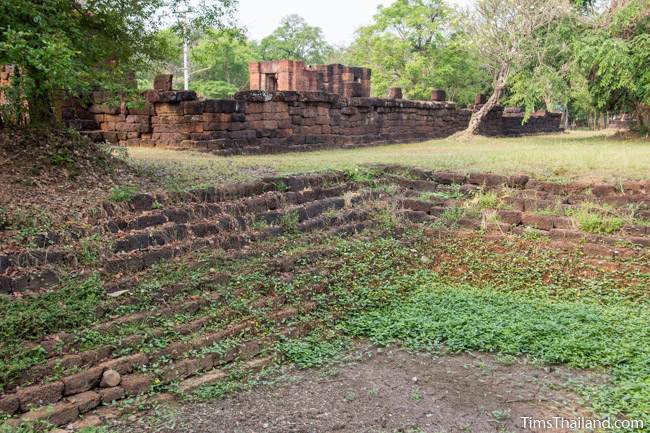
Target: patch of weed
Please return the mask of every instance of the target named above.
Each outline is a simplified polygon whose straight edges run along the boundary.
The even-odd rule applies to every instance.
[[[293,210],[295,211],[291,211],[283,213],[280,220],[280,225],[287,234],[294,234],[298,233],[299,223],[299,214],[297,210]]]
[[[114,202],[122,202],[131,200],[138,192],[138,187],[131,185],[124,185],[122,186],[117,186],[111,189],[111,193],[110,200]]]
[[[492,415],[496,421],[503,421],[507,420],[511,418],[511,410],[509,409],[498,409],[493,411],[492,410]]]
[[[377,185],[376,181],[377,175],[373,170],[367,168],[359,167],[354,168],[345,170],[346,175],[351,181],[359,183],[366,185],[370,187],[376,187]]]
[[[254,218],[250,225],[254,230],[260,231],[265,229],[269,227],[269,225],[267,221],[261,218]]]
[[[452,226],[458,223],[465,215],[465,209],[458,207],[451,207],[445,209],[439,218],[444,224]]]
[[[281,180],[280,180],[273,183],[274,189],[279,192],[286,192],[290,190],[290,189],[289,185],[285,182]]]
[[[103,285],[96,274],[89,277],[72,279],[63,283],[60,289],[37,296],[18,299],[0,298],[0,356],[0,385],[4,385],[21,371],[45,359],[46,355],[41,346],[30,348],[21,343],[25,340],[37,341],[50,333],[84,327],[95,320],[99,303],[104,297]],[[8,355],[13,358],[7,360]]]
[[[392,207],[384,207],[378,210],[376,217],[381,227],[385,230],[392,230],[399,225],[400,219]]]
[[[99,235],[95,234],[88,238],[83,239],[81,242],[81,252],[79,258],[81,263],[85,265],[97,265],[101,256],[102,246],[102,241]]]
[[[289,340],[279,343],[277,346],[278,351],[284,355],[286,359],[302,368],[309,368],[321,366],[338,358],[349,347],[350,341],[340,336],[332,336],[328,337],[320,332],[315,332],[302,339],[296,340]]]
[[[479,191],[470,202],[471,206],[478,208],[479,210],[490,209],[496,209],[501,208],[503,203],[501,199],[495,192],[491,191]]]
[[[618,232],[622,228],[626,221],[621,217],[604,215],[586,207],[582,207],[575,211],[571,212],[571,216],[576,220],[580,229],[586,232],[598,234],[610,234]]]

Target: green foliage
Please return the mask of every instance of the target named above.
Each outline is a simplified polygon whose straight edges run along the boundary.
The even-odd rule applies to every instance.
[[[247,88],[249,79],[248,70],[249,63],[257,58],[257,54],[252,44],[248,42],[242,33],[229,30],[208,30],[199,40],[196,46],[191,49],[191,56],[193,69],[193,80],[190,86],[203,96],[213,98],[223,98],[230,97],[238,91]]]
[[[279,181],[273,183],[273,186],[276,191],[283,192],[289,191],[290,189],[289,185],[285,182],[283,180],[279,180]]]
[[[0,207],[0,231],[8,229],[11,225],[11,219],[8,211],[5,207],[1,206]]]
[[[472,199],[471,203],[479,209],[494,209],[502,207],[502,201],[500,197],[493,191],[481,191]]]
[[[445,224],[452,225],[456,224],[464,217],[465,213],[465,209],[458,207],[450,207],[446,208],[440,216],[440,220]]]
[[[284,230],[288,234],[295,234],[298,232],[299,224],[299,214],[297,210],[289,211],[282,214],[280,221],[280,225]]]
[[[0,423],[0,433],[46,433],[51,431],[55,427],[47,422],[41,421],[30,421],[28,422],[24,422],[17,426],[10,425],[9,423]],[[92,432],[86,432],[81,433],[94,433]]]
[[[133,185],[125,185],[121,186],[116,186],[111,189],[111,195],[110,199],[115,202],[121,202],[131,200],[135,195],[138,191],[137,187]]]
[[[315,332],[304,338],[299,340],[288,340],[277,345],[277,349],[285,356],[287,360],[298,365],[300,368],[311,368],[321,366],[338,358],[349,346],[350,340],[332,334],[328,337],[320,332]]]
[[[436,191],[424,191],[419,194],[419,199],[426,201],[444,200],[453,199],[458,199],[464,197],[465,194],[461,191],[461,185],[457,184],[454,184],[449,186],[444,189],[440,189]]]
[[[99,235],[94,235],[88,238],[82,239],[81,244],[82,250],[81,248],[80,261],[85,265],[93,265],[98,264],[101,256],[102,246],[104,242],[100,239]]]
[[[611,234],[619,231],[625,223],[624,219],[618,216],[609,215],[601,209],[597,207],[587,206],[583,206],[575,211],[571,212],[571,216],[576,220],[581,230],[592,233],[601,234]]]
[[[310,26],[302,17],[294,14],[287,16],[282,19],[279,27],[270,35],[261,40],[259,47],[259,51],[260,57],[264,60],[279,60],[284,59],[297,60],[301,60],[309,64],[319,64],[324,63],[332,49],[329,44],[325,41],[322,31],[319,27]]]
[[[499,410],[498,409],[491,412],[494,418],[498,421],[504,421],[511,418],[511,409],[507,409]]]
[[[376,182],[377,174],[373,171],[369,169],[361,167],[354,167],[356,168],[344,170],[350,181],[360,183],[372,187],[376,187]]]
[[[190,397],[192,401],[208,401],[218,399],[228,394],[242,390],[244,387],[240,380],[230,378],[211,385],[202,386],[193,392]]]
[[[18,231],[16,237],[19,242],[32,245],[35,237],[44,232],[48,231],[52,225],[52,221],[50,217],[43,208],[32,208],[23,209],[16,209],[11,215],[6,211],[3,216],[0,211],[0,220],[2,220],[5,228]]]
[[[392,230],[397,227],[400,221],[396,213],[395,209],[389,206],[378,209],[376,217],[379,223],[382,228],[388,231]]]
[[[554,111],[560,108],[566,110],[568,106],[573,111],[584,112],[589,110],[591,105],[589,100],[585,105],[584,96],[586,89],[586,83],[575,62],[574,46],[582,28],[581,22],[575,13],[552,22],[536,31],[533,56],[528,56],[526,62],[515,66],[508,90],[508,104],[525,107],[526,119],[536,110],[543,109]]]
[[[650,16],[647,12],[649,6],[647,0],[631,0],[615,10],[610,18],[608,26],[595,26],[585,31],[577,46],[577,60],[589,82],[589,91],[599,109],[632,111],[637,110],[640,104],[650,104]]]
[[[373,95],[385,97],[388,87],[401,86],[407,98],[426,100],[430,99],[432,89],[446,89],[449,99],[464,104],[471,103],[476,92],[484,90],[487,84],[479,70],[477,59],[467,48],[466,37],[459,25],[460,16],[441,0],[398,0],[388,7],[380,7],[374,18],[374,23],[358,30],[356,39],[344,55],[345,62],[370,67],[373,71]]]
[[[55,95],[62,91],[75,95],[85,94],[98,86],[107,90],[130,94],[134,92],[129,83],[132,72],[148,70],[169,51],[157,33],[165,15],[182,7],[180,0],[131,0],[116,2],[112,0],[95,0],[80,2],[61,0],[44,1],[28,0],[0,2],[0,65],[17,65],[17,73],[11,86],[14,90],[6,94],[11,98],[8,105],[19,108],[23,103],[23,98],[28,102],[29,117],[23,116],[14,109],[5,117],[6,110],[2,110],[3,121],[8,124],[26,122],[50,125],[53,120],[53,106]],[[192,25],[205,22],[218,23],[234,3],[230,0],[214,0],[208,3],[201,1],[201,13],[194,18]]]
[[[104,290],[98,275],[85,278],[79,278],[64,282],[59,290],[42,294],[38,296],[19,299],[0,298],[0,385],[4,385],[9,379],[13,378],[20,372],[33,365],[46,359],[47,355],[41,346],[30,348],[23,344],[25,340],[37,341],[48,334],[64,330],[69,330],[86,326],[96,319],[97,307],[104,296]],[[8,362],[4,361],[9,354],[13,358]]]
[[[155,75],[163,71],[174,75],[175,88],[180,87],[180,81],[182,78],[182,47],[183,45],[181,37],[171,28],[158,30],[154,35],[157,46],[157,57],[150,60],[148,67],[137,71],[137,85],[140,90],[147,90],[152,88]]]
[[[237,92],[241,90],[241,88],[228,82],[219,80],[197,80],[191,82],[190,85],[191,89],[196,91],[198,94],[207,98],[224,99],[230,99]]]

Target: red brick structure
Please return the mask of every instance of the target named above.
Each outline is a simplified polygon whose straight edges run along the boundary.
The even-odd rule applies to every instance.
[[[254,62],[249,65],[249,74],[250,90],[261,90],[271,92],[277,91],[322,92],[335,94],[347,97],[370,97],[370,90],[371,70],[367,68],[353,67],[338,64],[310,66],[301,61],[285,60],[274,61]]]

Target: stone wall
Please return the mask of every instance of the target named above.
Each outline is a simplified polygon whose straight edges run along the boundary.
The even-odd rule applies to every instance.
[[[93,102],[85,111],[77,104],[69,104],[63,112],[66,123],[84,130],[86,134],[96,139],[129,146],[151,146],[203,150],[226,155],[241,153],[266,153],[307,150],[330,147],[348,147],[384,143],[425,140],[450,136],[466,127],[472,112],[468,109],[459,109],[453,103],[433,101],[419,101],[357,97],[346,98],[333,93],[284,91],[278,92],[252,91],[240,92],[231,100],[199,100],[193,91],[152,90],[145,93],[145,105],[135,107],[113,106],[108,103],[108,95],[100,92],[93,95]],[[491,136],[509,136],[560,131],[560,115],[555,113],[536,113],[522,126],[523,112],[496,107],[488,116],[480,130],[481,134]]]
[[[154,146],[212,151],[219,154],[250,153],[263,153],[405,141],[422,140],[448,136],[465,127],[471,114],[468,110],[457,109],[453,103],[365,98],[344,98],[335,94],[315,92],[273,92],[253,91],[239,92],[233,100],[198,100],[193,91],[151,91],[146,93],[147,103],[142,107],[132,108],[111,106],[105,103],[106,94],[94,94],[95,102],[87,109],[99,126],[99,130],[86,130],[87,134],[97,139],[130,146]]]

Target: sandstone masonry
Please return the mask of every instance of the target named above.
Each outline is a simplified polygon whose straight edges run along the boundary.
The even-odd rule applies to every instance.
[[[266,153],[307,150],[332,147],[348,147],[404,141],[418,141],[449,136],[467,126],[472,109],[458,109],[454,103],[435,101],[419,101],[362,97],[347,97],[334,93],[307,91],[251,91],[239,92],[230,100],[200,100],[193,91],[169,91],[169,80],[160,79],[156,81],[161,88],[144,92],[145,104],[135,107],[113,106],[108,103],[110,95],[100,92],[93,93],[93,102],[84,111],[79,104],[70,104],[64,108],[64,118],[70,125],[83,130],[94,139],[129,146],[152,146],[207,151],[226,155],[242,153]],[[504,112],[502,107],[497,107],[490,114],[480,132],[485,135],[514,135],[560,131],[560,115],[555,113],[537,113],[522,126],[523,112]]]

